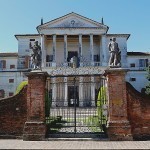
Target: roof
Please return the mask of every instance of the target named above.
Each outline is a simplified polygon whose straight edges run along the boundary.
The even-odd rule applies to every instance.
[[[0,53],[0,57],[18,57],[18,53]]]
[[[107,36],[112,36],[110,37],[117,36],[122,36],[127,37],[127,41],[130,36],[130,34],[107,34]]]
[[[138,56],[136,55],[143,56],[150,56],[150,53],[148,52],[127,52],[127,55],[130,56]]]
[[[73,12],[69,13],[65,15],[52,20],[42,24],[42,25],[37,26],[37,31],[39,27],[44,26],[52,22],[54,22],[60,19],[62,19],[70,15],[75,15],[90,21],[96,24],[98,24],[107,28],[107,32],[109,28],[109,27],[101,23],[88,18],[79,14]]]
[[[15,39],[19,39],[16,37],[22,37],[20,36],[25,37],[28,36],[26,37],[35,36],[40,36],[40,34],[15,34],[17,35],[13,35],[17,38]]]

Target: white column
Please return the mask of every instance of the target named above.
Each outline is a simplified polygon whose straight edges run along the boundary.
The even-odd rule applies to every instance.
[[[101,50],[102,54],[101,52],[101,58],[102,66],[108,66],[108,54],[106,42],[106,35],[102,35],[101,40],[101,48],[102,52]]]
[[[53,62],[57,61],[55,60],[56,56],[56,35],[53,35]]]
[[[54,34],[53,37],[53,45],[52,43],[53,51],[53,61],[52,66],[56,66],[56,34]]]
[[[83,97],[84,99],[83,94],[83,77],[79,77],[79,106],[83,106]]]
[[[103,57],[102,54],[103,56],[102,47],[102,37],[101,35],[100,40],[99,50],[100,52],[100,66],[102,66]]]
[[[93,56],[94,58],[93,54],[94,55],[93,42],[93,34],[90,34],[90,60],[93,64],[94,60]]]
[[[56,106],[57,92],[57,86],[56,79],[54,77],[52,80],[51,78],[52,86],[52,106]]]
[[[41,64],[42,68],[46,67],[46,55],[45,44],[44,46],[45,42],[44,35],[41,35],[41,48],[42,56],[42,60]]]
[[[91,106],[95,106],[95,78],[93,77],[91,77]]]
[[[68,52],[67,49],[67,35],[64,35],[64,62],[67,63]]]
[[[67,77],[64,77],[64,106],[68,106],[68,90]]]
[[[82,45],[82,34],[79,34],[79,54],[80,62],[80,66],[83,66],[83,58]]]

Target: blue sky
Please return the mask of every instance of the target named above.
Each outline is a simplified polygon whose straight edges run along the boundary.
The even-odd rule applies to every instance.
[[[0,20],[1,18],[0,25],[0,52],[17,52],[18,47],[17,42],[14,36],[16,34],[31,34],[37,33],[36,28],[40,23],[41,16],[43,18],[45,23],[53,19],[60,17],[69,13],[74,12],[94,20],[100,22],[102,17],[104,18],[104,22],[109,28],[108,33],[127,33],[132,34],[128,40],[128,51],[143,51],[150,52],[150,0],[0,0]]]

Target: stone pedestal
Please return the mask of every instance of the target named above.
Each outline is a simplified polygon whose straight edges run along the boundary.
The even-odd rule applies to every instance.
[[[109,139],[114,141],[123,140],[133,140],[133,138],[131,132],[131,128],[130,124],[128,120],[127,111],[127,102],[126,87],[125,76],[127,71],[126,69],[116,68],[111,68],[107,70],[106,71],[107,82],[108,90],[108,112],[109,110],[108,115],[107,131]]]
[[[28,81],[27,98],[27,120],[25,123],[23,134],[23,140],[44,140],[46,132],[45,117],[45,91],[46,79],[48,75],[46,72],[36,71],[32,72],[31,72],[27,75],[28,77]]]

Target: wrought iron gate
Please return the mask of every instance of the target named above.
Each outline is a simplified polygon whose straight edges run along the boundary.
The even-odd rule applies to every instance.
[[[105,132],[107,120],[107,104],[106,89],[106,85],[105,78],[99,75],[94,75],[92,76],[60,76],[50,77],[47,81],[47,94],[46,111],[47,113],[46,118],[46,122],[48,129],[48,136],[51,137],[100,137],[105,136]]]

